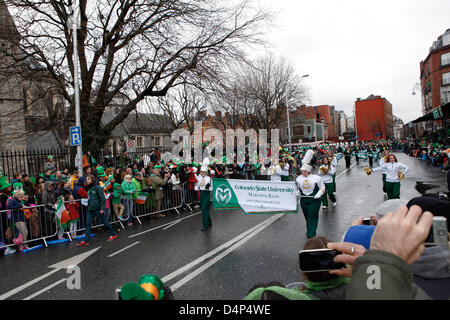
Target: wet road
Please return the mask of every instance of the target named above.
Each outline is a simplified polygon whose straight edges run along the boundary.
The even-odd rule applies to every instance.
[[[229,211],[211,212],[213,227],[205,232],[201,232],[201,215],[196,208],[195,212],[147,220],[141,225],[135,225],[119,232],[119,238],[112,242],[106,242],[107,235],[98,230],[89,247],[78,248],[74,243],[58,245],[25,254],[0,256],[0,299],[84,299],[88,300],[114,299],[114,290],[127,282],[136,282],[142,274],[154,274],[160,276],[172,289],[176,299],[204,299],[209,300],[232,299],[242,299],[253,285],[261,282],[278,281],[285,284],[303,280],[297,270],[298,254],[306,241],[306,229],[303,213],[280,215],[246,215],[239,211]],[[328,238],[333,241],[339,241],[354,218],[373,215],[375,207],[384,201],[381,174],[366,175],[362,168],[368,165],[365,160],[356,165],[353,158],[351,170],[346,170],[343,158],[339,163],[337,171],[337,206],[321,209],[317,234]],[[420,195],[415,186],[417,181],[437,185],[432,191],[446,191],[446,176],[440,169],[428,166],[423,162],[399,153],[398,160],[411,168],[401,187],[401,198],[407,200]],[[78,265],[81,277],[81,288],[68,288],[67,283],[75,273],[66,269],[70,265]]]

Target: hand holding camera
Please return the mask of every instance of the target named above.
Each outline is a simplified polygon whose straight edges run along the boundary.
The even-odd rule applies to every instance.
[[[423,213],[421,207],[414,205],[409,209],[405,206],[400,206],[396,213],[388,212],[383,218],[379,220],[371,240],[370,248],[389,252],[403,259],[406,263],[411,264],[418,259],[425,249],[424,242],[429,234],[433,221],[433,215],[427,211]]]

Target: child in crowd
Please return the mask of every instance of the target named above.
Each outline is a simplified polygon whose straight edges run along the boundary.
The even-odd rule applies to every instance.
[[[65,206],[69,214],[70,220],[70,233],[72,238],[76,237],[76,233],[75,231],[77,227],[77,223],[79,218],[78,207],[79,209],[79,203],[76,201],[71,193],[67,193],[64,195],[65,203],[66,201]]]

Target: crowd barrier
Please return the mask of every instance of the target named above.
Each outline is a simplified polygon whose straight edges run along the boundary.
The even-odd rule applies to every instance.
[[[63,202],[67,204],[73,202],[79,203],[78,211],[79,215],[76,228],[71,230],[68,226],[62,230],[55,218],[55,214],[45,209],[43,204],[26,207],[19,209],[8,209],[0,211],[0,249],[16,246],[20,233],[24,241],[20,242],[32,248],[40,247],[63,242],[70,242],[74,240],[72,234],[81,234],[85,231],[88,212],[87,206],[83,205],[84,201],[80,200]],[[179,214],[182,209],[188,209],[192,212],[194,207],[199,201],[198,192],[193,190],[193,184],[185,183],[176,185],[167,185],[157,189],[145,189],[150,192],[136,192],[128,199],[122,195],[120,205],[114,206],[111,200],[104,214],[109,215],[109,224],[118,225],[123,229],[125,223],[135,220],[142,225],[142,218],[161,213],[173,211]],[[103,222],[94,220],[91,229],[99,228],[104,226]],[[121,212],[123,220],[117,218]],[[57,239],[63,235],[67,236],[63,239]],[[76,239],[84,237],[80,235]],[[123,205],[123,212],[120,211]]]

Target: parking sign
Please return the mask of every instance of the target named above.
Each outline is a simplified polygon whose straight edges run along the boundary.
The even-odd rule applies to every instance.
[[[81,128],[80,126],[73,126],[75,127],[70,127],[70,134],[71,146],[77,146],[82,145]]]

